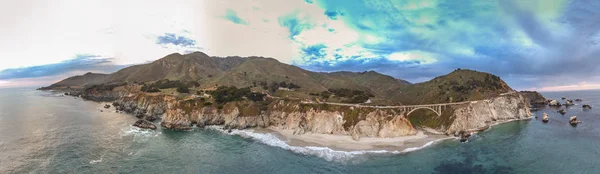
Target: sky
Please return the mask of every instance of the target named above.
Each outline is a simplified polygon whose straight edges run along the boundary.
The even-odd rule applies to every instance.
[[[328,72],[339,71],[375,71],[415,83],[423,82],[448,73],[457,68],[470,69],[497,74],[515,89],[546,91],[600,89],[600,1],[586,0],[470,0],[458,1],[436,0],[210,0],[86,0],[23,0],[18,1],[0,1],[0,87],[44,86],[70,76],[91,72],[110,73],[127,66],[151,62],[174,52],[185,53],[201,51],[213,56],[256,56],[273,57],[280,61],[314,71]]]

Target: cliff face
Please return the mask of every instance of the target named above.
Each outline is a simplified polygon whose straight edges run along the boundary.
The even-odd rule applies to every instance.
[[[487,127],[496,123],[500,123],[516,119],[526,119],[531,117],[531,113],[529,108],[527,105],[527,100],[521,95],[517,93],[497,97],[492,99],[474,102],[460,106],[454,110],[454,115],[453,113],[454,120],[450,126],[445,131],[446,134],[455,134],[463,130],[468,131]]]
[[[243,101],[227,103],[220,110],[216,106],[208,105],[201,101],[193,99],[183,100],[167,95],[138,94],[130,97],[124,97],[114,103],[117,109],[125,112],[134,114],[136,117],[151,120],[162,118],[161,125],[166,128],[180,130],[189,130],[195,125],[202,127],[209,125],[222,125],[227,129],[243,129],[257,127],[274,127],[280,129],[292,130],[297,134],[314,133],[325,134],[348,135],[357,140],[361,137],[374,137],[385,138],[415,135],[417,131],[402,111],[397,109],[332,105],[328,104],[305,104],[297,101],[283,100],[275,100],[262,103]],[[487,100],[477,101],[466,104],[453,106],[453,111],[449,117],[449,124],[436,129],[451,136],[461,131],[471,131],[485,128],[490,125],[516,119],[525,119],[531,117],[531,113],[527,105],[526,99],[521,95],[517,93],[502,96]]]
[[[212,105],[206,106],[203,102],[194,99],[184,100],[179,100],[172,96],[164,95],[157,95],[139,94],[134,96],[122,98],[114,103],[118,110],[133,114],[139,118],[151,119],[162,116],[161,125],[166,128],[181,130],[190,130],[194,124],[200,127],[211,125],[222,125],[227,129],[242,129],[256,127],[275,127],[281,129],[294,130],[295,134],[315,133],[326,134],[349,135],[356,139],[363,137],[395,137],[413,135],[417,132],[401,111],[393,109],[380,109],[364,107],[338,106],[319,104],[306,104],[296,101],[275,100],[262,103],[257,103],[245,101],[226,103],[221,110]]]

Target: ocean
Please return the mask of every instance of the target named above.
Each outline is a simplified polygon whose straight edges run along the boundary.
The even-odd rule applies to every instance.
[[[173,131],[160,128],[154,131],[142,130],[131,126],[137,119],[131,115],[115,113],[113,109],[103,109],[103,104],[70,97],[64,97],[59,93],[44,92],[31,89],[0,89],[0,173],[600,173],[600,96],[600,91],[586,91],[542,93],[545,97],[559,100],[563,97],[584,99],[581,103],[567,109],[568,113],[562,117],[555,108],[543,107],[532,113],[540,119],[523,120],[497,125],[485,131],[475,134],[466,144],[453,139],[429,143],[427,147],[413,149],[407,152],[368,151],[343,152],[321,147],[291,147],[271,134],[261,134],[243,130],[238,130],[228,133],[221,131],[218,127],[198,128],[191,131]],[[568,122],[568,118],[574,114],[583,122],[574,128]],[[541,123],[541,116],[545,111],[551,117],[548,123]],[[581,107],[582,103],[599,107],[585,112]]]

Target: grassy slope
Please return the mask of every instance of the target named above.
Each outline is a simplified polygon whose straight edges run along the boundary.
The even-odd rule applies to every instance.
[[[479,100],[496,96],[502,93],[508,92],[512,90],[506,83],[497,76],[491,74],[469,70],[457,70],[447,75],[441,76],[427,82],[410,85],[402,88],[400,93],[396,94],[394,97],[395,100],[404,104],[424,104],[439,103],[458,102],[474,100]]]
[[[74,86],[85,86],[99,84],[103,83],[109,76],[108,74],[87,73],[83,75],[70,77],[54,84],[49,87],[52,88],[67,87]]]
[[[150,82],[165,79],[189,81],[198,81],[202,88],[213,87],[219,85],[224,85],[240,87],[248,87],[257,84],[254,90],[263,90],[257,83],[264,82],[269,84],[275,82],[292,82],[302,87],[294,92],[285,92],[284,96],[292,96],[302,98],[308,98],[310,93],[319,93],[328,89],[337,88],[345,88],[366,91],[375,95],[374,101],[381,101],[388,104],[422,104],[456,102],[472,100],[478,100],[494,96],[512,90],[500,78],[494,75],[468,70],[457,70],[447,75],[438,77],[428,82],[414,84],[372,71],[364,72],[344,72],[322,73],[308,71],[292,65],[288,65],[271,58],[253,57],[248,58],[234,57],[221,58],[209,56],[200,52],[183,55],[175,53],[148,64],[132,66],[119,71],[106,78],[105,83],[118,82]],[[79,77],[73,77],[64,81],[72,81],[71,85],[85,84],[84,80],[73,80]],[[93,78],[95,83],[99,78]]]

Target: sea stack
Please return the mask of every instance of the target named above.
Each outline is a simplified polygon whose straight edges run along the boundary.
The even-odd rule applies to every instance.
[[[576,116],[571,116],[569,119],[569,123],[574,126],[575,126],[579,123],[581,122],[579,121],[578,121]]]
[[[460,131],[459,134],[460,138],[460,142],[464,142],[468,141],[468,139],[471,135],[471,133],[467,131]]]
[[[547,113],[543,113],[542,121],[545,123],[547,123],[549,121],[549,117]]]
[[[567,106],[573,106],[574,104],[572,100],[567,100],[564,105]]]
[[[157,126],[153,124],[153,123],[146,120],[141,119],[137,121],[132,125],[134,126],[145,129],[150,129],[154,130],[157,129]]]

